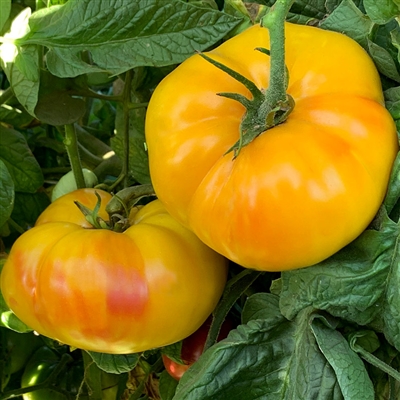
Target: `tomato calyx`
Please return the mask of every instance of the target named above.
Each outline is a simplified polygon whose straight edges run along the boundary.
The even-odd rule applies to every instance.
[[[106,221],[98,215],[100,209],[101,203],[100,195],[96,192],[97,202],[93,210],[89,208],[77,201],[74,202],[83,214],[88,222],[96,229],[106,229],[118,232],[123,232],[130,226],[129,219],[130,210],[144,197],[156,196],[152,185],[148,184],[149,185],[139,185],[123,189],[113,196],[113,197],[106,206],[106,210],[109,216],[109,221]]]
[[[106,221],[99,216],[98,213],[100,209],[101,203],[101,199],[99,194],[95,191],[96,198],[97,196],[97,201],[94,209],[93,210],[82,204],[78,201],[74,201],[75,204],[79,209],[85,217],[88,222],[96,229],[112,229],[110,222]]]
[[[242,148],[251,142],[262,133],[275,126],[284,122],[294,108],[294,100],[290,95],[286,94],[284,99],[279,99],[275,105],[269,101],[267,95],[268,91],[260,90],[253,82],[234,70],[204,54],[199,53],[201,57],[226,73],[245,86],[250,92],[253,98],[249,99],[245,96],[238,93],[221,92],[217,95],[237,101],[245,107],[246,111],[240,126],[240,138],[226,153],[234,151],[234,158],[236,158]],[[269,55],[269,50],[262,48],[254,49]]]
[[[106,210],[110,217],[110,220],[117,219],[121,216],[128,219],[130,210],[143,198],[155,196],[155,191],[151,184],[144,184],[130,187],[123,189],[113,196],[113,197],[107,205]]]
[[[248,89],[252,96],[252,100],[238,93],[218,93],[219,96],[225,97],[239,102],[247,109],[241,121],[238,140],[226,153],[233,151],[235,159],[243,147],[250,143],[258,136],[269,129],[286,121],[294,106],[294,99],[286,92],[288,81],[288,75],[285,63],[284,32],[284,25],[286,16],[294,0],[277,0],[266,16],[262,19],[261,24],[269,30],[271,50],[263,48],[254,48],[258,51],[271,57],[270,70],[270,82],[268,88],[264,89],[259,89],[253,82],[234,70],[204,54],[200,53],[201,57],[229,75]]]

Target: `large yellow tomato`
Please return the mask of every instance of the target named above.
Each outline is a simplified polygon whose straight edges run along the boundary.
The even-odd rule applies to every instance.
[[[227,274],[227,260],[207,247],[191,232],[170,216],[158,200],[152,202],[130,215],[131,226],[121,234],[105,229],[90,229],[73,201],[78,201],[93,210],[97,200],[93,189],[81,189],[60,197],[46,209],[39,218],[35,227],[25,233],[14,243],[1,275],[1,290],[7,304],[21,320],[37,332],[75,347],[105,353],[134,353],[170,344],[188,336],[199,328],[216,306],[224,288]],[[111,195],[97,190],[102,198],[100,216],[107,217],[104,208]]]
[[[198,55],[189,58],[164,79],[154,92],[148,108],[146,124],[146,139],[149,153],[151,177],[156,193],[169,212],[213,249],[243,266],[260,270],[278,271],[309,266],[327,258],[357,237],[370,223],[384,198],[392,165],[398,149],[395,125],[384,106],[379,76],[369,56],[356,42],[341,34],[312,27],[286,23],[286,61],[289,77],[287,91],[295,101],[294,109],[285,122],[263,133],[241,150],[236,158],[228,150],[238,141],[240,124],[245,112],[243,104],[217,93],[238,93],[251,99],[249,91],[240,83]],[[268,29],[254,26],[227,41],[207,55],[250,79],[260,88],[267,88],[269,79],[269,57],[254,48],[270,48]]]

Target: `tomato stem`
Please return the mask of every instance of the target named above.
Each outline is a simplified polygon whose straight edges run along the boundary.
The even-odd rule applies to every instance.
[[[125,77],[125,84],[123,94],[123,110],[124,132],[124,151],[123,168],[123,172],[124,180],[123,178],[124,187],[128,186],[129,160],[129,153],[130,145],[129,147],[130,135],[130,111],[129,104],[130,106],[132,84],[133,74],[133,70],[127,70]]]
[[[285,62],[285,32],[284,34],[286,16],[294,0],[277,0],[266,16],[261,21],[261,25],[268,29],[270,33],[270,43],[271,49],[257,48],[255,50],[271,57],[270,70],[270,80],[268,88],[264,91],[260,90],[254,83],[242,75],[210,57],[204,54],[200,54],[204,59],[228,74],[237,81],[244,85],[252,95],[252,100],[238,93],[218,93],[218,95],[240,102],[246,108],[246,112],[241,122],[239,139],[226,153],[234,151],[234,158],[237,157],[241,149],[252,141],[263,132],[275,126],[284,122],[294,107],[294,101],[292,97],[286,93],[286,89],[288,80],[288,74]]]
[[[362,347],[361,346],[356,344],[357,343],[352,343],[352,348],[355,352],[359,353],[361,357],[369,363],[371,364],[382,371],[383,371],[393,378],[399,382],[400,382],[400,373],[392,367],[381,360],[372,354],[367,351]]]
[[[110,220],[113,220],[113,215],[121,215],[128,218],[130,209],[141,199],[145,197],[155,196],[154,190],[151,184],[146,184],[144,185],[138,185],[130,187],[123,189],[116,194],[114,196],[109,202],[106,207],[106,210],[110,217]]]
[[[285,20],[290,8],[294,2],[294,0],[277,0],[271,8],[269,12],[262,18],[261,25],[268,29],[270,34],[270,48],[269,52],[271,57],[270,64],[270,82],[265,94],[265,99],[262,107],[266,110],[272,109],[282,102],[285,103],[288,101],[286,92],[287,76],[285,61]],[[261,112],[265,112],[263,109]]]
[[[76,183],[78,189],[85,188],[86,186],[82,169],[79,152],[78,146],[78,142],[74,124],[65,125],[65,130],[64,143],[75,179]]]

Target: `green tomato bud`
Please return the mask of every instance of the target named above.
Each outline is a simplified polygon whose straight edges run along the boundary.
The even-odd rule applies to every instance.
[[[77,189],[77,187],[73,171],[70,171],[62,177],[53,189],[51,197],[52,202],[63,195],[73,191]],[[93,172],[89,170],[84,168],[82,171],[84,176],[85,182],[87,188],[91,188],[97,185],[98,181],[97,176]]]

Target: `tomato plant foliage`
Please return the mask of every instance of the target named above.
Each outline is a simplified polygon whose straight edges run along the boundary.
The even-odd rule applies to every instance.
[[[123,195],[123,189],[148,187],[151,182],[145,131],[147,104],[160,82],[181,63],[196,53],[213,49],[261,20],[276,2],[272,0],[101,0],[0,0],[0,267],[4,263],[15,241],[33,227],[38,217],[51,203],[51,190],[71,169],[79,188],[82,167],[96,174],[99,188]],[[33,340],[55,352],[54,369],[38,389],[55,391],[60,398],[87,398],[94,400],[104,398],[104,374],[115,374],[114,389],[106,398],[124,399],[201,400],[253,400],[366,399],[391,400],[400,398],[400,159],[398,154],[393,166],[385,199],[373,221],[355,240],[328,258],[308,268],[279,272],[254,272],[230,262],[229,280],[219,303],[215,309],[204,352],[177,383],[165,372],[161,359],[162,353],[179,362],[182,342],[133,354],[112,354],[73,349],[41,335]],[[386,106],[400,133],[400,0],[294,0],[286,19],[290,22],[343,33],[357,42],[372,59],[379,74]],[[17,369],[13,367],[12,339],[30,346],[33,336],[31,328],[17,318],[0,295],[0,400],[28,393],[33,388],[21,387],[21,377],[29,361],[25,356]],[[236,323],[226,339],[217,342],[219,330],[227,316]],[[62,380],[74,369],[74,390],[68,390]],[[150,192],[138,194],[140,204],[147,204]],[[124,214],[124,207],[114,204],[114,214]],[[61,191],[68,192],[74,189],[66,184]],[[132,207],[129,198],[124,206]]]

